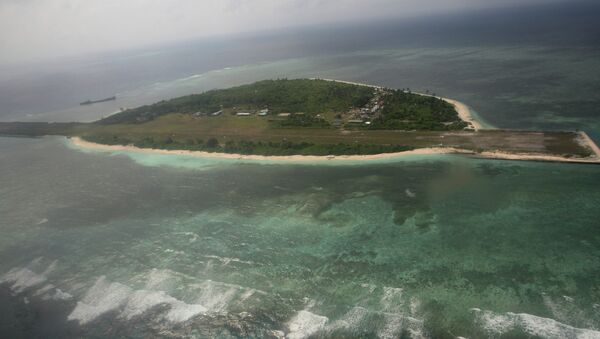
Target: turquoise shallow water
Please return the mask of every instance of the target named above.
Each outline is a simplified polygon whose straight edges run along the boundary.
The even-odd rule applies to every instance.
[[[0,137],[0,338],[63,337],[330,338],[460,338],[600,338],[600,189],[600,169],[596,166],[469,159],[458,156],[416,156],[367,162],[284,163],[229,160],[120,152],[88,152],[73,148],[62,138],[26,139]],[[4,98],[17,101],[3,116],[13,120],[87,121],[99,118],[125,107],[132,107],[172,97],[272,78],[323,77],[432,92],[469,104],[487,124],[502,128],[551,129],[582,129],[600,141],[598,120],[600,56],[596,47],[548,47],[494,42],[414,48],[403,44],[389,44],[376,48],[360,45],[325,53],[318,45],[312,53],[264,58],[233,58],[232,67],[221,68],[186,54],[163,59],[150,56],[124,62],[61,66],[54,76],[26,78],[23,86],[9,81]],[[85,107],[76,104],[90,97],[112,96],[117,91],[119,101]]]
[[[599,311],[600,241],[598,234],[600,173],[596,166],[481,160],[450,156],[432,156],[358,165],[315,165],[227,162],[178,156],[97,153],[71,150],[61,138],[31,139],[1,138],[0,143],[0,276],[2,291],[13,304],[1,307],[3,328],[14,334],[70,333],[74,336],[107,336],[278,337],[459,337],[600,337]],[[36,309],[38,320],[22,315]]]
[[[61,138],[28,139],[0,138],[0,338],[353,338],[600,338],[600,189],[600,169],[596,166],[466,159],[458,156],[418,156],[374,162],[301,164],[237,161],[129,153],[84,152],[69,147]],[[256,37],[189,42],[139,51],[126,51],[20,67],[3,67],[0,77],[1,120],[38,121],[91,121],[120,110],[178,96],[274,78],[323,77],[431,92],[462,101],[472,107],[485,122],[500,128],[551,129],[583,129],[600,142],[600,77],[597,5],[568,3],[413,21],[320,28]],[[118,100],[84,107],[78,102],[117,95]]]

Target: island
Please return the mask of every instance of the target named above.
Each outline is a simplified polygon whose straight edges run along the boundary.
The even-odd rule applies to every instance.
[[[14,122],[0,123],[0,134],[28,136],[59,135],[67,136],[76,144],[82,147],[110,150],[130,150],[234,158],[312,160],[317,159],[342,160],[369,159],[423,153],[457,153],[488,158],[600,163],[600,151],[596,145],[583,131],[541,131],[485,129],[462,103],[427,93],[414,93],[409,89],[396,89],[328,79],[277,79],[185,96],[123,111],[92,123],[36,123]]]

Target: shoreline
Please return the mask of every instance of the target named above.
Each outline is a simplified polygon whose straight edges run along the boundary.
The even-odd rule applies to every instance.
[[[149,148],[142,148],[131,145],[113,145],[101,144],[87,141],[79,137],[73,137],[68,139],[72,145],[85,149],[100,151],[113,152],[125,151],[152,154],[179,155],[207,158],[236,160],[277,161],[303,162],[314,161],[346,161],[369,160],[377,160],[401,157],[413,155],[448,154],[475,154],[470,151],[451,148],[435,147],[427,148],[423,148],[407,151],[391,153],[383,153],[367,155],[329,155],[325,156],[317,155],[283,155],[277,156],[255,155],[249,155],[230,153],[182,150],[172,150]]]
[[[132,152],[150,154],[181,155],[204,158],[239,160],[266,161],[299,162],[330,162],[363,161],[381,160],[399,158],[414,155],[464,155],[469,157],[478,158],[504,160],[529,161],[592,164],[600,165],[600,151],[593,141],[587,144],[597,155],[586,158],[570,158],[553,155],[531,153],[531,154],[500,152],[502,151],[486,151],[479,153],[465,149],[437,147],[423,148],[407,151],[391,153],[384,153],[368,155],[330,155],[326,156],[306,155],[269,156],[261,155],[248,155],[228,153],[216,153],[201,151],[173,150],[142,148],[131,145],[108,145],[91,142],[78,137],[67,138],[72,145],[83,149],[106,152]]]
[[[436,97],[454,106],[460,118],[465,122],[470,125],[470,128],[476,131],[483,129],[482,123],[477,120],[473,115],[470,108],[465,104],[459,101],[452,99],[441,97]]]
[[[457,100],[448,98],[421,93],[415,92],[411,93],[424,96],[434,97],[444,101],[454,106],[457,112],[460,119],[468,124],[470,129],[476,131],[484,129],[483,125],[474,115],[469,107],[465,104]],[[341,83],[359,86],[363,86],[378,89],[384,88],[383,86],[379,86],[355,82],[339,80],[322,78],[309,78],[312,80],[321,80]]]
[[[182,150],[173,150],[137,147],[133,145],[110,145],[91,142],[76,136],[68,139],[72,145],[84,149],[108,152],[120,152],[124,151],[151,154],[180,155],[204,158],[239,160],[265,161],[300,162],[334,162],[383,160],[418,155],[449,155],[454,154],[477,158],[505,160],[552,162],[594,164],[600,164],[600,149],[596,144],[585,132],[580,131],[578,141],[583,147],[587,147],[593,153],[588,158],[582,158],[540,153],[514,153],[497,150],[482,151],[480,152],[452,147],[427,147],[401,152],[360,155],[279,155],[274,156],[200,151]],[[454,106],[460,119],[467,123],[472,131],[478,131],[485,128],[483,123],[478,120],[467,105],[457,100],[421,93],[413,94],[438,98]],[[342,83],[379,89],[385,88],[380,86],[334,79],[316,78],[309,79]]]
[[[580,130],[579,134],[581,138],[580,140],[581,144],[591,149],[594,153],[596,158],[600,159],[600,149],[596,143],[593,140],[586,132]]]

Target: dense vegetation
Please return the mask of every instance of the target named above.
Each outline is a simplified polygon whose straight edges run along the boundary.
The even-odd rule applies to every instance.
[[[326,120],[320,117],[309,115],[304,114],[300,115],[295,114],[286,119],[284,119],[273,121],[273,127],[292,128],[296,127],[315,128],[329,128],[332,126]]]
[[[128,110],[100,121],[106,124],[144,122],[169,113],[209,113],[217,111],[223,108],[231,108],[236,107],[240,109],[256,110],[265,108],[269,108],[271,114],[275,114],[287,112],[293,113],[302,112],[308,115],[313,115],[326,112],[341,112],[347,110],[351,107],[363,107],[373,96],[373,89],[366,87],[321,80],[298,79],[294,80],[280,79],[282,80],[266,80],[249,85],[245,85],[226,89],[209,91],[201,94],[186,96],[150,105]]]
[[[381,116],[374,120],[370,127],[374,129],[401,130],[460,130],[466,128],[468,124],[461,120],[453,106],[446,102],[435,97],[419,95],[405,92],[401,90],[389,90],[387,94],[383,97],[385,104]]]
[[[348,112],[352,108],[368,107],[375,94],[373,88],[350,84],[321,80],[299,79],[291,80],[282,79],[261,81],[253,84],[218,90],[213,90],[200,94],[186,96],[124,111],[100,121],[101,124],[133,123],[146,122],[167,114],[175,113],[188,114],[200,113],[206,115],[224,109],[226,115],[241,111],[255,111],[268,108],[271,117],[281,113],[302,113],[302,115],[293,114],[287,118],[270,120],[273,127],[296,127],[327,128],[332,126],[332,121],[328,121],[317,115],[333,112],[338,113]],[[387,89],[381,97],[375,100],[383,100],[383,109],[372,117],[371,129],[406,130],[462,130],[468,125],[460,120],[453,106],[438,98],[409,93],[401,90],[391,90]],[[349,128],[368,128],[365,126],[355,125]]]
[[[115,145],[132,144],[137,147],[173,150],[185,150],[240,154],[249,155],[283,156],[286,155],[317,155],[321,156],[332,155],[362,155],[386,153],[406,151],[414,149],[414,147],[399,145],[355,144],[320,144],[305,142],[293,142],[284,140],[279,142],[228,141],[224,143],[220,143],[216,138],[210,138],[205,141],[201,139],[192,140],[188,140],[184,142],[176,140],[172,138],[156,138],[148,137],[140,140],[132,141],[126,137],[110,136],[86,136],[87,140],[98,143]]]
[[[166,149],[196,150],[250,154],[277,155],[303,154],[322,155],[365,154],[395,152],[410,149],[440,146],[443,139],[443,147],[451,147],[479,152],[486,151],[500,151],[508,153],[526,153],[552,155],[567,158],[587,158],[594,154],[591,148],[581,142],[581,134],[574,132],[558,132],[487,130],[481,130],[477,132],[467,131],[459,133],[434,132],[430,131],[404,132],[377,130],[365,130],[343,133],[327,129],[316,128],[300,130],[273,129],[260,132],[260,128],[248,132],[239,125],[235,128],[212,130],[220,121],[209,119],[216,124],[206,127],[201,119],[182,119],[174,116],[167,124],[159,123],[160,130],[143,124],[135,125],[99,125],[91,123],[70,123],[0,122],[0,135],[15,136],[39,136],[52,135],[79,136],[87,140],[103,144],[122,145],[133,144],[140,147]],[[233,116],[229,120],[238,120]]]

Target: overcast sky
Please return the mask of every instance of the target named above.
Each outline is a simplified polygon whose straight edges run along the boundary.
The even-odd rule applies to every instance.
[[[555,0],[0,0],[0,63],[23,62],[51,57],[80,54],[134,47],[193,38],[316,24],[360,20],[365,21],[377,18],[392,17],[404,18],[443,12],[454,12],[491,7],[513,6]]]

